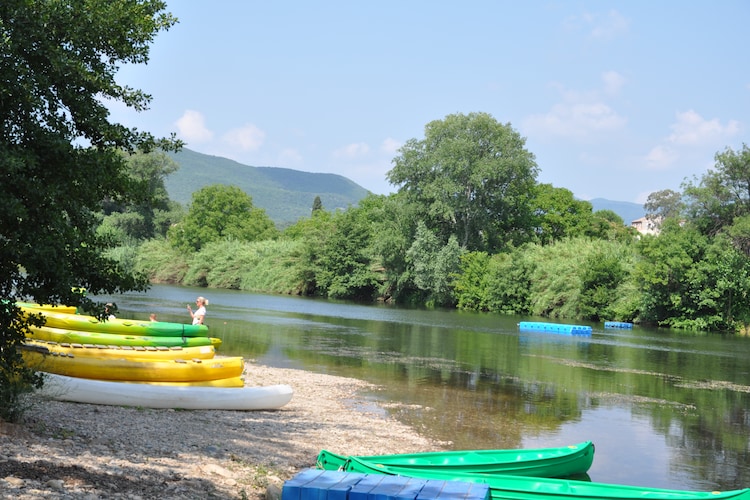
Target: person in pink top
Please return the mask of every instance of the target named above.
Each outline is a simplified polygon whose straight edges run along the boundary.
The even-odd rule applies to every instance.
[[[189,304],[187,308],[191,316],[193,325],[200,325],[204,323],[206,312],[206,307],[209,303],[207,299],[201,296],[196,299],[196,305],[199,307],[194,312]]]

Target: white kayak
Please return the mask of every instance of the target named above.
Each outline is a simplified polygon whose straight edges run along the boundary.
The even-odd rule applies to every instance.
[[[293,391],[289,385],[279,385],[235,388],[160,384],[158,385],[88,379],[45,373],[44,385],[38,392],[44,396],[60,401],[94,404],[151,408],[167,408],[197,410],[273,410],[284,406],[292,399]]]

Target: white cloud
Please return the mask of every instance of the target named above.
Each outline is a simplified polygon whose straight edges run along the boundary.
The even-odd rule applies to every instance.
[[[614,9],[605,14],[585,12],[577,16],[572,16],[564,20],[563,25],[570,29],[577,30],[586,30],[591,38],[597,40],[611,40],[624,35],[628,33],[631,21]]]
[[[730,120],[723,126],[717,117],[708,121],[692,109],[687,111],[676,113],[675,122],[669,126],[672,132],[651,149],[644,159],[646,166],[652,170],[664,170],[674,165],[683,158],[694,157],[707,154],[711,157],[711,149],[720,147],[730,138],[738,134],[742,130],[738,121]]]
[[[205,118],[200,112],[192,110],[186,110],[180,118],[175,123],[178,130],[179,137],[189,143],[204,143],[213,139],[213,133],[205,126]]]
[[[718,119],[706,120],[693,110],[689,110],[682,113],[677,113],[676,118],[676,122],[670,126],[673,132],[667,139],[668,142],[681,145],[702,145],[706,144],[711,145],[716,144],[739,133],[740,129],[739,121],[731,120],[725,125],[722,125]]]
[[[393,156],[397,154],[398,150],[403,144],[403,143],[394,139],[389,137],[384,140],[381,145],[380,150],[384,153]]]
[[[629,30],[630,21],[614,9],[602,16],[595,16],[591,18],[592,23],[591,36],[596,39],[610,40],[626,34]]]
[[[264,131],[252,124],[248,124],[240,128],[233,129],[223,135],[223,140],[229,144],[243,151],[257,151],[263,143],[266,135]]]
[[[602,98],[603,94],[610,96],[618,94],[625,83],[624,77],[615,71],[609,71],[601,74],[602,88],[586,91],[579,91],[567,89],[558,84],[553,84],[561,94],[562,102],[554,105],[550,111],[544,114],[531,115],[523,121],[524,129],[527,135],[548,135],[586,140],[596,134],[620,130],[626,125],[627,119],[619,114]]]
[[[365,143],[359,142],[361,143],[354,143],[350,144],[338,149],[333,152],[333,156],[338,159],[352,159],[362,157],[369,153],[369,146]]]
[[[673,149],[664,145],[658,145],[651,150],[645,157],[645,162],[650,169],[659,170],[665,169],[676,163],[679,158],[679,154]]]
[[[533,115],[524,120],[524,128],[530,132],[570,138],[586,139],[594,134],[619,130],[626,124],[627,120],[616,113],[613,109],[603,102],[571,102],[567,101],[554,105],[548,114]]]

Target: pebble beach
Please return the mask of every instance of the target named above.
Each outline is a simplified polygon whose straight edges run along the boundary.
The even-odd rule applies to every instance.
[[[388,416],[395,403],[375,400],[370,395],[379,388],[362,381],[300,370],[266,367],[247,360],[244,375],[246,386],[285,384],[292,386],[294,395],[290,403],[275,411],[188,411],[93,405],[53,401],[33,396],[22,421],[14,424],[0,422],[0,498],[21,500],[46,498],[63,499],[249,499],[278,498],[284,482],[306,468],[314,467],[317,454],[323,449],[342,454],[361,455],[397,453],[445,449],[447,444],[434,441]]]

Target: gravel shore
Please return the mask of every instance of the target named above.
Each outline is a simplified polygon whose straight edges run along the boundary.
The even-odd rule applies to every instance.
[[[314,466],[317,455],[322,448],[341,454],[371,454],[434,450],[444,447],[389,417],[386,411],[362,393],[378,389],[362,381],[296,370],[264,367],[247,360],[245,371],[246,386],[289,384],[294,390],[292,401],[280,410],[245,412],[221,411],[177,411],[78,404],[36,399],[20,424],[0,423],[0,498],[21,500],[45,498],[66,499],[206,499],[263,498],[277,495],[283,483],[301,470]]]

